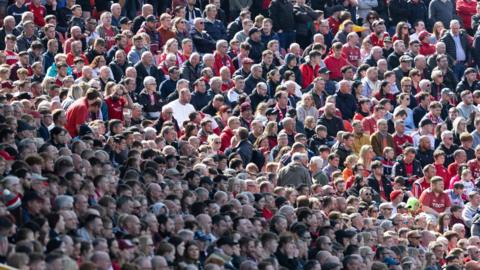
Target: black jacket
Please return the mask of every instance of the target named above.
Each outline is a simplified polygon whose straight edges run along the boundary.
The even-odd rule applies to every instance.
[[[255,90],[256,86],[259,82],[265,82],[265,80],[263,78],[255,79],[251,73],[245,80],[245,83],[244,92],[249,95],[250,94]]]
[[[413,110],[413,119],[415,127],[419,128],[418,127],[418,125],[421,120],[428,112],[428,110],[419,105],[417,105]]]
[[[151,104],[150,96],[149,95],[145,89],[140,92],[140,94],[138,99],[138,103],[143,106],[143,110],[145,113],[156,112],[160,112],[162,108],[161,98],[159,94],[156,92],[154,92],[154,104]]]
[[[413,183],[414,180],[423,176],[422,168],[420,163],[418,160],[414,159],[413,164],[413,171],[409,178],[409,179],[406,184],[407,188],[410,188]],[[392,169],[392,178],[394,178],[398,176],[407,177],[406,167],[403,158],[401,159],[395,163]]]
[[[455,144],[453,144],[448,150],[445,146],[442,141],[438,147],[437,150],[443,150],[441,151],[445,152],[445,164],[444,162],[445,167],[449,167],[447,166],[454,162],[454,157],[453,155],[456,150],[459,149],[457,145]]]
[[[299,35],[303,36],[307,36],[312,34],[311,28],[308,27],[312,24],[312,22],[318,18],[318,14],[310,7],[306,5],[301,6],[297,5],[294,5],[293,10],[295,25],[296,34]]]
[[[335,149],[334,153],[336,153],[339,157],[340,161],[339,162],[339,166],[342,170],[345,166],[344,165],[345,159],[346,161],[347,156],[351,155],[353,153],[352,150],[346,150],[343,144],[340,144],[337,149]]]
[[[212,98],[212,96],[210,96],[208,92],[202,93],[195,91],[191,93],[191,99],[190,104],[192,104],[198,112],[200,110],[207,105]]]
[[[249,95],[251,107],[252,107],[252,111],[254,111],[255,112],[257,107],[259,103],[263,102],[267,102],[269,97],[267,96],[269,95],[263,96],[261,96],[255,89],[252,93],[252,94]]]
[[[450,31],[449,31],[439,40],[444,42],[446,46],[446,54],[452,58],[457,60],[456,53],[456,49],[455,42],[452,35]],[[468,56],[469,52],[467,36],[466,32],[462,31],[460,31],[460,40],[464,51],[466,56],[466,60],[468,60]]]
[[[137,72],[136,85],[137,83],[137,89],[142,89],[143,87],[143,81],[145,77],[150,76],[154,77],[158,86],[159,86],[161,82],[165,80],[165,77],[162,71],[159,70],[155,65],[151,65],[149,68],[149,73],[146,68],[142,63],[141,61],[134,66]]]
[[[423,151],[418,148],[416,150],[416,158],[420,163],[422,168],[429,164],[433,164],[434,162],[433,153],[434,151],[430,149],[430,150]]]
[[[428,29],[430,24],[428,18],[428,12],[427,7],[423,1],[421,0],[417,3],[414,3],[414,2],[410,0],[407,4],[408,11],[409,17],[408,16],[408,21],[411,25],[415,25],[413,24],[418,21],[424,21],[427,26]]]
[[[385,194],[387,198],[387,200],[390,200],[390,194],[393,190],[391,181],[386,177],[384,176],[382,176],[382,180],[383,188]],[[379,183],[373,175],[371,175],[367,178],[368,184],[368,186],[372,188],[376,193],[380,194],[380,187]]]
[[[249,58],[251,58],[256,63],[260,63],[262,57],[262,53],[265,48],[265,45],[261,42],[256,42],[251,39],[252,38],[247,38],[246,42],[251,46],[251,48],[249,54]]]
[[[198,52],[203,54],[204,53],[212,53],[215,49],[216,45],[216,41],[206,32],[205,31],[201,32],[197,31],[194,27],[190,33],[194,45]]]
[[[184,79],[188,80],[190,82],[190,86],[192,87],[194,82],[199,78],[201,77],[201,65],[199,64],[195,67],[191,64],[189,60],[185,61],[187,62],[184,62],[181,68],[181,78]]]
[[[338,131],[343,131],[344,127],[342,119],[341,119],[336,116],[335,116],[331,119],[327,119],[324,114],[323,116],[322,116],[318,119],[317,124],[318,125],[320,124],[325,126],[326,128],[327,126],[327,132],[328,136],[335,137],[337,136]]]
[[[126,68],[129,67],[128,61],[124,61],[126,62],[122,65],[119,64],[115,61],[114,61],[110,63],[109,66],[112,71],[114,78],[114,79],[117,83],[121,81],[125,74]]]
[[[390,25],[394,25],[394,26],[398,24],[398,22],[403,21],[407,18],[409,18],[409,8],[408,4],[406,0],[393,0],[389,2],[388,8],[391,20],[390,21]]]
[[[480,83],[477,81],[475,81],[471,84],[473,85],[469,85],[466,79],[464,77],[459,83],[457,86],[455,91],[457,94],[459,96],[461,92],[465,90],[469,90],[472,92],[476,90],[480,89]]]
[[[357,104],[353,95],[349,93],[348,94],[344,94],[339,91],[337,93],[335,98],[336,102],[336,106],[342,113],[342,115],[343,119],[347,120],[351,120],[353,117],[355,113],[357,108]]]
[[[285,32],[294,31],[295,25],[293,6],[289,0],[273,0],[269,8],[269,16],[273,21],[273,29],[276,33],[278,30],[282,30]]]

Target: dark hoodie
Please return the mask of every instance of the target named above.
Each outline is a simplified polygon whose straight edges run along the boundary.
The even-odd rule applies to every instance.
[[[279,71],[283,78],[285,72],[288,70],[292,71],[295,75],[295,79],[297,83],[297,84],[302,85],[302,77],[301,72],[298,65],[299,63],[297,60],[297,65],[292,68],[289,68],[288,65],[293,59],[296,59],[295,55],[291,54],[293,53],[288,53],[285,57],[285,64],[280,67]]]
[[[338,91],[335,98],[336,102],[336,107],[342,112],[342,116],[344,120],[352,119],[354,115],[357,108],[357,105],[355,99],[353,95],[349,93],[345,94]]]
[[[259,103],[263,102],[267,102],[268,100],[268,95],[264,96],[262,96],[258,93],[256,89],[255,89],[249,97],[250,97],[250,101],[251,105],[253,111],[256,111],[256,109]]]

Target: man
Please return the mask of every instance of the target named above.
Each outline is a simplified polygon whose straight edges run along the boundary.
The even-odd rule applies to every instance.
[[[89,120],[91,119],[91,114],[97,114],[100,108],[101,104],[100,95],[97,90],[89,89],[86,93],[85,97],[80,98],[71,105],[69,107],[66,113],[66,117],[67,123],[65,126],[72,138],[77,136],[81,125],[85,124]]]
[[[106,59],[109,64],[113,59],[115,55],[116,51],[121,50],[125,50],[128,44],[127,45],[128,41],[126,35],[122,34],[118,34],[114,37],[115,43],[115,45],[110,48],[107,53],[107,57]]]
[[[423,172],[424,176],[418,179],[413,183],[412,188],[412,194],[417,198],[419,198],[423,192],[429,188],[431,184],[431,180],[436,174],[436,170],[434,165],[430,164],[427,165],[423,167]]]
[[[125,51],[120,49],[115,52],[114,60],[109,64],[109,66],[113,74],[114,78],[114,80],[118,83],[122,80],[125,75],[126,70],[129,65],[127,61],[127,56],[125,52]]]
[[[154,77],[158,86],[162,82],[165,80],[164,74],[156,67],[154,61],[152,53],[149,51],[144,51],[141,56],[141,60],[134,66],[137,73],[136,81],[137,83],[137,89],[141,87],[145,78],[145,77],[150,76]]]
[[[159,50],[161,50],[167,41],[172,38],[176,37],[176,33],[171,30],[172,26],[172,17],[171,15],[167,13],[163,13],[160,17],[160,26],[157,30],[160,36],[159,45]]]
[[[154,55],[156,55],[158,51],[162,51],[162,47],[160,45],[161,41],[162,43],[161,37],[159,33],[156,28],[157,20],[157,19],[154,15],[151,15],[147,16],[144,23],[140,28],[138,32],[139,33],[146,33],[150,38],[150,52]]]
[[[224,23],[219,20],[216,19],[217,13],[217,8],[214,4],[210,4],[205,7],[206,18],[205,16],[205,30],[215,41],[222,40],[227,40],[227,32]]]
[[[460,31],[460,24],[458,20],[450,20],[443,17],[438,19],[444,22],[444,23],[449,21],[450,29],[440,40],[445,43],[446,47],[446,54],[455,60],[454,64],[452,68],[457,80],[461,78],[466,68],[470,46],[468,42],[467,35],[465,31]],[[448,0],[446,2],[438,1],[431,1],[434,3],[430,3],[430,10],[433,7],[431,6],[453,4]],[[445,13],[445,10],[442,11]]]
[[[288,53],[285,57],[285,64],[280,67],[279,70],[280,74],[283,76],[287,70],[292,71],[295,75],[295,80],[299,85],[303,86],[302,77],[302,75],[298,65],[298,60],[296,56],[292,53]]]
[[[397,67],[393,69],[393,73],[394,72],[397,79],[397,86],[401,88],[401,82],[404,77],[408,77],[409,73],[412,68],[412,64],[413,60],[410,56],[406,55],[402,55],[399,59],[400,63]]]
[[[333,180],[332,177],[333,172],[339,170],[339,162],[340,160],[338,155],[334,153],[330,153],[327,158],[328,164],[322,170],[324,174],[328,177],[330,183]]]
[[[389,55],[387,59],[388,67],[389,70],[393,70],[395,68],[399,66],[400,62],[399,60],[401,56],[405,53],[405,44],[403,40],[397,40],[393,43],[393,47],[394,51]]]
[[[346,59],[342,54],[342,48],[343,44],[339,42],[337,42],[332,45],[332,49],[333,53],[326,57],[324,61],[326,67],[331,73],[330,78],[337,81],[341,79],[341,68],[348,65],[348,63]]]
[[[308,166],[310,173],[311,173],[314,184],[319,184],[323,186],[328,184],[329,180],[326,174],[322,171],[324,162],[321,157],[317,156],[315,156],[310,159],[309,166]]]
[[[280,48],[287,49],[289,45],[295,41],[295,22],[294,18],[293,5],[291,1],[285,0],[273,0],[270,5],[268,11],[269,15],[268,17],[272,19],[273,23],[273,30],[278,33],[280,42]]]
[[[311,52],[310,50],[308,61],[305,63],[300,65],[300,71],[302,75],[302,88],[305,89],[311,84],[316,77],[318,77],[318,72],[320,68],[321,56],[321,52],[316,50],[312,50]]]
[[[148,50],[144,45],[144,41],[142,36],[140,35],[136,35],[132,37],[133,42],[133,46],[127,56],[128,60],[128,61],[131,65],[135,65],[140,61],[142,54]]]
[[[315,104],[315,106],[317,109],[321,108],[325,105],[326,99],[328,95],[325,90],[326,83],[324,79],[319,77],[318,77],[313,80],[313,86],[310,92],[314,100]]]
[[[392,136],[394,144],[395,155],[397,156],[403,153],[403,149],[407,143],[408,144],[413,145],[413,141],[412,137],[406,134],[405,133],[405,126],[404,121],[399,119],[400,120],[395,120],[394,125],[394,129],[395,131]]]
[[[350,81],[344,80],[343,80],[339,82],[339,89],[336,95],[335,96],[336,107],[342,112],[342,118],[345,120],[351,120],[353,117],[357,108],[357,103],[354,97],[351,93],[351,85]]]
[[[373,96],[373,92],[377,89],[381,88],[380,87],[381,82],[378,78],[378,68],[373,66],[374,67],[369,67],[366,71],[366,76],[363,78],[361,80],[363,86],[362,95],[367,98],[371,98]]]
[[[179,97],[178,99],[173,101],[166,105],[173,109],[173,116],[178,122],[179,126],[183,126],[183,122],[188,120],[189,118],[189,114],[196,111],[196,109],[190,104],[191,98],[191,94],[188,88],[184,88],[179,90]]]
[[[379,46],[380,48],[384,47],[383,41],[385,37],[390,35],[384,30],[386,30],[385,23],[383,20],[379,19],[380,20],[375,20],[372,24],[373,29],[374,31],[367,37],[370,41],[373,46]]]
[[[216,50],[214,53],[215,62],[214,63],[214,69],[213,71],[216,77],[220,75],[220,69],[225,66],[229,68],[230,72],[230,74],[234,74],[235,72],[235,68],[233,64],[232,59],[228,56],[227,51],[228,53],[228,42],[225,40],[218,40],[216,43]]]
[[[479,213],[480,201],[480,194],[476,191],[474,191],[468,194],[468,196],[469,202],[467,203],[462,211],[462,218],[465,223],[465,227],[471,228],[473,221],[474,217]]]
[[[37,37],[33,34],[35,34],[35,26],[33,22],[31,21],[27,21],[23,23],[23,31],[17,39],[16,50],[17,52],[26,51],[29,49],[31,45],[34,40],[37,40]]]
[[[422,176],[421,166],[419,161],[415,159],[416,152],[414,147],[407,147],[404,151],[404,156],[398,161],[393,165],[392,171],[392,177],[402,176],[408,179],[406,185],[408,189],[412,184],[417,178]]]
[[[421,92],[416,95],[417,101],[418,99],[418,104],[413,110],[413,122],[418,129],[418,125],[420,121],[428,112],[428,108],[430,101],[430,94],[426,92]]]
[[[336,111],[335,104],[331,103],[327,103],[325,106],[324,114],[318,119],[317,124],[318,125],[322,125],[326,127],[327,127],[328,132],[328,136],[336,137],[338,132],[344,130],[344,126],[343,122],[340,118],[336,116]]]
[[[198,111],[200,110],[208,104],[212,98],[212,96],[208,93],[207,92],[205,81],[202,79],[198,79],[198,80],[194,82],[193,87],[194,87],[194,91],[191,95],[191,99],[190,104]]]
[[[379,120],[384,119],[386,111],[384,107],[381,105],[376,105],[373,110],[373,114],[370,116],[366,117],[362,120],[362,124],[364,132],[369,135],[370,135],[377,131],[377,124]]]
[[[202,54],[214,52],[216,46],[216,42],[205,30],[205,28],[204,23],[205,23],[204,19],[200,17],[201,18],[196,18],[193,23],[194,23],[194,27],[192,27],[192,29],[190,33],[193,43],[198,52]]]
[[[169,96],[170,95],[175,92],[176,87],[180,77],[180,72],[178,67],[176,66],[170,66],[168,70],[168,79],[167,79],[160,84],[159,91],[162,98],[162,99],[166,100]],[[192,82],[192,86],[193,88],[193,84],[196,81]]]
[[[255,89],[249,96],[251,105],[253,111],[256,111],[257,106],[262,102],[268,103],[269,99],[267,92],[268,90],[267,85],[263,82],[258,82]]]
[[[337,149],[335,149],[334,153],[338,155],[340,159],[339,163],[341,168],[345,168],[345,164],[344,164],[346,159],[349,155],[353,154],[353,150],[352,152],[354,141],[354,135],[351,133],[347,132],[342,135],[343,144],[341,142]]]
[[[465,119],[469,119],[471,114],[474,112],[478,112],[478,108],[473,104],[473,97],[472,93],[468,90],[465,90],[460,93],[460,96],[462,101],[455,107],[458,109],[459,115]]]
[[[472,92],[478,89],[480,89],[480,85],[477,79],[477,72],[473,67],[472,69],[471,67],[466,69],[461,80],[457,86],[455,91],[456,93],[460,93],[464,91],[464,90],[468,90]]]
[[[436,67],[433,68],[432,72],[432,76],[438,71],[440,71],[442,76],[443,81],[443,85],[451,89],[456,89],[456,85],[458,84],[458,81],[454,72],[450,67],[450,63],[449,58],[450,57],[445,54],[438,54],[436,58]]]
[[[430,188],[423,191],[419,199],[421,204],[422,211],[435,217],[438,217],[441,213],[448,212],[451,204],[450,200],[448,196],[444,191],[444,186],[443,179],[435,175],[431,180]]]
[[[15,36],[19,36],[20,32],[15,28],[16,23],[15,22],[15,18],[12,16],[6,16],[3,20],[3,26],[0,30],[0,49],[3,50],[5,49],[5,38],[8,34],[12,34]]]
[[[249,56],[247,56],[256,62],[254,63],[260,63],[261,61],[262,54],[265,48],[265,43],[264,45],[261,41],[261,32],[259,28],[253,27],[249,32],[249,36],[246,41],[251,47],[249,52]]]
[[[384,175],[383,165],[379,160],[372,162],[371,167],[371,175],[367,178],[368,186],[372,188],[378,195],[381,202],[385,202],[390,201],[390,194],[393,190],[391,181]]]
[[[421,166],[423,167],[429,164],[433,164],[434,160],[433,155],[433,148],[429,137],[425,135],[422,135],[419,140],[419,141],[416,154],[416,159],[420,161]]]
[[[429,3],[428,10],[428,15],[429,19],[431,22],[435,22],[440,21],[446,26],[453,21],[455,14],[455,4],[450,0],[443,1],[441,0],[434,0]]]
[[[306,167],[308,162],[308,158],[306,154],[302,153],[293,154],[291,163],[286,166],[279,171],[278,175],[277,186],[283,186],[292,185],[296,187],[302,184],[306,184],[307,186],[311,186],[311,177],[309,172]]]
[[[388,127],[387,120],[383,119],[381,119],[377,121],[377,123],[378,131],[373,133],[370,138],[370,142],[377,157],[382,157],[383,155],[383,150],[387,147],[395,148],[394,143],[392,136],[388,133]]]

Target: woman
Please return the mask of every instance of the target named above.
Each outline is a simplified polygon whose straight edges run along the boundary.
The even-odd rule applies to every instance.
[[[364,174],[362,175],[366,176],[370,175],[371,169],[371,163],[372,163],[375,156],[375,152],[373,151],[373,147],[370,145],[363,145],[360,149],[359,154],[359,158],[358,163],[363,165],[364,167]]]
[[[174,31],[176,35],[177,43],[180,44],[184,39],[188,38],[190,39],[191,38],[188,30],[188,25],[186,20],[182,17],[176,17],[173,21],[173,31]]]
[[[262,121],[260,122],[265,123],[269,120],[268,119],[266,115],[266,112],[268,108],[268,104],[264,102],[260,102],[257,106],[254,116],[254,119],[257,120]]]
[[[454,144],[460,145],[461,144],[460,139],[460,134],[467,131],[466,128],[466,120],[462,117],[457,117],[453,122],[453,130],[452,128],[453,136],[453,140]]]
[[[274,98],[275,92],[277,88],[280,84],[281,80],[281,75],[278,69],[274,69],[270,71],[269,71],[267,75],[267,91],[268,95],[270,98]]]
[[[442,141],[441,136],[441,135],[444,131],[448,130],[447,124],[445,122],[440,125],[437,125],[435,128],[435,149],[439,146]]]
[[[70,105],[80,98],[83,97],[83,89],[78,85],[72,85],[74,86],[70,87],[68,92],[67,97],[62,103],[62,109],[66,111]]]
[[[413,110],[408,107],[410,103],[410,95],[406,93],[400,93],[397,97],[397,102],[398,106],[395,109],[393,113],[395,116],[395,113],[401,109],[405,110],[407,113],[407,117],[404,121],[406,131],[410,131],[414,129],[415,129],[415,127],[413,119]]]
[[[362,99],[365,98],[362,94],[363,90],[363,85],[361,81],[359,80],[357,80],[352,83],[352,94],[354,97],[357,103]]]
[[[179,51],[179,46],[178,48],[179,42],[174,38],[170,38],[165,44],[163,53],[158,57],[157,62],[158,63],[163,63],[166,59],[168,54],[172,54],[176,56],[176,61],[175,65],[178,67],[182,66],[183,63],[187,60]]]
[[[409,27],[407,22],[406,22],[401,21],[397,24],[395,33],[392,40],[393,40],[394,43],[397,40],[403,40],[406,47],[407,46],[408,46],[410,41],[409,32]]]
[[[371,67],[367,64],[361,64],[356,71],[354,78],[354,80],[356,80],[360,81],[366,76],[366,72],[369,67]]]
[[[315,108],[315,103],[313,97],[311,93],[306,93],[302,95],[302,98],[300,102],[298,102],[297,107],[297,120],[303,123],[306,117],[310,116],[314,117],[315,121],[318,119],[318,111],[316,107]]]
[[[438,70],[434,70],[431,75],[432,82],[431,85],[431,94],[435,99],[435,100],[439,101],[442,95],[441,94],[441,90],[446,87],[444,83],[444,77],[442,71]]]
[[[99,77],[100,73],[100,68],[104,66],[106,66],[107,63],[105,57],[102,55],[97,55],[92,61],[89,66],[92,68],[92,72],[93,78],[95,78]],[[111,74],[110,78],[113,78],[113,74]]]
[[[265,125],[264,134],[268,139],[269,141],[269,148],[271,149],[277,145],[277,138],[278,126],[276,122],[270,121]]]
[[[373,46],[371,42],[368,38],[366,38],[362,41],[360,50],[361,54],[361,62],[364,62],[366,58],[368,58],[369,57],[371,53],[371,48],[372,50]]]
[[[442,22],[440,21],[436,21],[433,27],[432,34],[430,37],[431,44],[435,44],[440,40],[442,36],[443,30],[445,30],[445,28]]]
[[[377,12],[373,10],[370,10],[368,13],[362,26],[366,29],[366,30],[361,33],[362,37],[363,38],[367,37],[372,31],[373,33],[373,23],[374,21],[379,19],[379,16]]]
[[[395,102],[395,97],[391,92],[391,86],[389,82],[385,80],[381,82],[380,87],[377,92],[376,90],[373,95],[377,101],[379,101],[384,98],[387,98],[393,105]]]
[[[421,91],[420,86],[419,84],[422,79],[422,78],[421,74],[419,70],[415,68],[414,68],[409,72],[409,76],[412,80],[412,93],[420,93]]]
[[[442,234],[450,229],[450,225],[449,227],[451,217],[449,213],[444,213],[441,213],[438,218],[438,222],[437,231]]]
[[[217,124],[219,129],[222,130],[226,127],[228,118],[231,116],[232,112],[232,111],[228,105],[222,105],[215,116],[214,115],[214,120],[215,120]]]

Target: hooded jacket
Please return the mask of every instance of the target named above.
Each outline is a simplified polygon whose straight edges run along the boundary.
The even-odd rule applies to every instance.
[[[305,184],[311,186],[312,183],[310,174],[307,168],[301,164],[296,163],[292,162],[280,170],[278,174],[278,186],[292,185],[296,187],[301,184]]]

